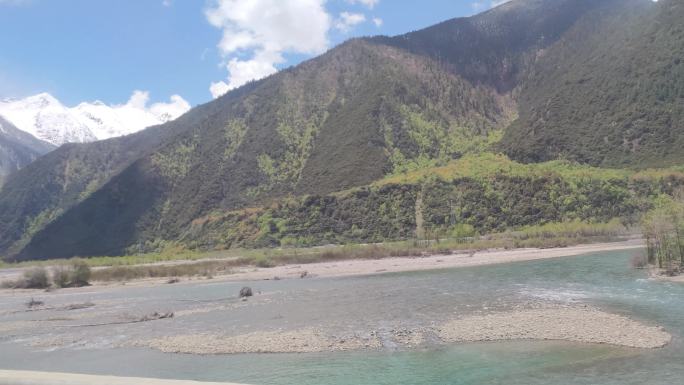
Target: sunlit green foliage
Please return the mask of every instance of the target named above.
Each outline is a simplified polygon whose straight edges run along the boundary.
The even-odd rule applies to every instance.
[[[425,168],[403,173],[396,173],[376,182],[376,185],[403,183],[418,183],[430,177],[437,177],[443,180],[452,180],[460,178],[470,178],[478,180],[482,180],[497,176],[519,177],[544,176],[554,176],[562,178],[572,183],[584,180],[627,180],[649,182],[672,179],[684,179],[684,171],[678,167],[666,169],[650,169],[638,171],[622,169],[601,168],[583,165],[576,162],[564,161],[560,160],[541,163],[525,164],[513,161],[504,155],[485,152],[469,154],[460,159],[452,161],[441,167]]]
[[[394,174],[437,166],[442,166],[453,160],[466,154],[481,153],[489,149],[500,140],[503,130],[493,129],[484,134],[469,128],[461,126],[456,122],[442,118],[435,112],[431,113],[435,118],[429,118],[430,113],[417,106],[403,106],[399,108],[405,127],[405,131],[412,143],[408,155],[404,154],[408,150],[396,147],[390,129],[385,128],[385,140],[388,147],[388,151]]]
[[[279,115],[279,120],[276,131],[284,146],[277,158],[273,158],[265,153],[258,156],[259,169],[268,177],[268,184],[261,189],[267,191],[277,186],[293,188],[299,180],[306,161],[309,157],[316,136],[325,119],[326,113],[322,112],[306,118],[299,112],[294,110],[293,106],[285,104]]]
[[[245,119],[234,119],[229,122],[226,126],[226,130],[225,137],[227,144],[224,154],[224,157],[227,159],[234,157],[242,142],[245,136],[246,132],[248,128],[244,120]]]
[[[406,239],[418,236],[419,218],[424,232],[421,237],[464,237],[516,229],[533,232],[532,226],[542,226],[540,232],[576,233],[582,236],[591,236],[581,229],[587,223],[610,223],[617,218],[627,224],[636,225],[642,212],[652,207],[654,198],[663,193],[670,194],[679,186],[684,185],[684,176],[677,171],[657,170],[637,172],[594,168],[560,161],[534,165],[517,164],[500,155],[481,154],[467,156],[444,167],[427,169],[389,178],[368,188],[356,189],[327,196],[314,196],[287,199],[268,206],[243,212],[218,213],[194,224],[182,242],[189,248],[218,248],[294,245],[302,246],[330,243],[365,242],[381,242],[392,239]],[[548,223],[563,223],[563,230],[553,226]],[[542,233],[530,237],[539,238]]]
[[[152,161],[159,167],[161,174],[169,180],[172,184],[186,176],[189,172],[193,155],[197,147],[197,143],[195,139],[189,141],[180,143],[175,146],[167,148],[163,151],[155,153],[152,157]]]

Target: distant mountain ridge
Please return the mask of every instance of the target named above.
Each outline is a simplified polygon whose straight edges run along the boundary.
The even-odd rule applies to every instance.
[[[2,186],[5,178],[12,173],[27,165],[39,157],[54,149],[54,146],[38,139],[29,134],[18,129],[0,115],[0,186]]]
[[[244,236],[257,238],[266,232],[287,232],[287,225],[267,218],[253,218],[245,208],[275,206],[286,210],[291,199],[309,197],[292,206],[296,216],[344,215],[348,212],[308,212],[307,207],[335,200],[330,194],[369,185],[387,175],[444,165],[467,154],[500,149],[514,157],[530,161],[561,158],[580,153],[590,146],[607,148],[600,164],[623,152],[624,143],[593,134],[612,126],[616,134],[645,118],[652,132],[681,132],[671,114],[660,122],[650,114],[633,113],[617,104],[613,122],[573,127],[569,122],[599,121],[599,115],[583,115],[578,106],[589,101],[604,108],[624,96],[610,76],[611,48],[623,40],[625,29],[640,42],[652,27],[642,20],[656,20],[675,37],[679,27],[676,16],[682,9],[679,1],[609,0],[513,0],[499,8],[468,18],[456,19],[401,36],[354,39],[300,65],[239,88],[168,123],[131,135],[90,144],[66,145],[19,171],[0,193],[0,253],[15,259],[103,255],[155,250],[166,243],[186,239],[190,233],[204,245],[220,244],[245,226],[260,232]],[[414,190],[399,188],[396,196],[359,192],[357,204],[373,205],[391,224],[392,207],[401,206],[402,213],[416,213]],[[547,202],[528,202],[526,217],[538,221],[513,223],[542,223],[546,218],[538,206],[555,207]],[[589,71],[595,62],[601,62],[602,79],[568,79],[565,75]],[[647,71],[639,82],[669,83],[670,72]],[[647,148],[652,160],[660,149],[681,155],[674,142],[663,141]],[[218,233],[201,234],[215,218],[230,217],[230,223]],[[490,199],[497,194],[496,185],[474,196],[457,192],[455,199]],[[678,96],[676,89],[664,96],[661,112],[676,111],[670,104]],[[580,87],[591,98],[582,99],[571,85],[588,83],[592,88]],[[321,224],[314,239],[325,241],[329,228]],[[617,56],[629,60],[636,52],[624,49]],[[356,228],[349,234],[367,234],[375,229]],[[628,98],[639,98],[634,87]],[[406,234],[413,230],[403,228],[395,234]],[[637,164],[639,157],[627,154]],[[263,242],[278,242],[274,236]],[[363,226],[374,226],[372,218]],[[512,180],[507,188],[517,188]]]
[[[146,108],[146,94],[137,92],[127,104],[119,106],[110,106],[98,101],[91,103],[82,103],[72,108],[67,107],[47,92],[21,99],[6,99],[0,101],[0,114],[10,121],[18,128],[42,140],[57,146],[67,143],[83,143],[131,134],[150,126],[162,124],[176,118],[187,111],[190,107],[182,98],[175,95],[169,105],[159,104]]]
[[[374,37],[373,41],[397,47],[422,56],[428,56],[442,63],[468,80],[476,84],[485,84],[495,87],[500,93],[508,92],[521,84],[522,78],[535,62],[540,50],[551,45],[563,35],[568,29],[588,11],[618,3],[613,0],[592,1],[584,0],[566,1],[532,0],[518,1],[513,0],[472,17],[452,19],[421,30],[393,37]]]

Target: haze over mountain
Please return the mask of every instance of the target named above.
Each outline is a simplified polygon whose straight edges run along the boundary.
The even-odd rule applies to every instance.
[[[72,108],[66,107],[47,92],[21,99],[7,99],[0,101],[0,114],[10,121],[18,128],[42,140],[57,146],[67,143],[83,143],[131,134],[147,127],[164,123],[176,118],[190,109],[190,105],[178,95],[172,95],[170,103],[157,103],[147,106],[149,98],[146,92],[136,91],[126,104],[110,106],[98,101],[91,103],[84,102]]]
[[[683,6],[679,1],[611,0],[515,0],[471,18],[454,19],[407,35],[352,40],[315,59],[233,91],[166,124],[128,136],[91,144],[63,146],[18,172],[0,192],[0,252],[17,259],[98,255],[153,250],[163,243],[203,237],[208,245],[279,239],[259,238],[273,230],[284,234],[300,232],[301,223],[285,224],[238,209],[274,205],[292,208],[294,217],[310,215],[307,206],[319,204],[314,197],[371,184],[390,174],[443,165],[471,153],[499,150],[526,161],[568,158],[593,164],[625,164],[638,167],[648,158],[648,165],[671,164],[681,155],[681,89],[679,82],[670,82],[683,65],[675,57],[681,44]],[[416,196],[414,186],[379,196],[367,191],[354,198],[356,205],[372,204],[415,215]],[[531,206],[518,225],[544,220],[543,213]],[[354,225],[359,240],[366,240],[376,224]],[[337,224],[346,220],[345,214],[322,211],[315,216],[330,216]],[[211,225],[228,219],[236,221],[212,234]],[[404,237],[415,223],[415,217],[394,233]],[[309,226],[309,234],[325,241],[325,225],[319,231]],[[260,234],[236,234],[242,227],[255,227]],[[656,64],[642,63],[642,54],[660,58]],[[602,144],[590,156],[585,155],[595,140]],[[308,195],[310,199],[296,204],[287,199]],[[624,61],[619,72],[610,69],[617,59]],[[673,154],[658,161],[658,153]],[[333,195],[320,200],[333,203]]]
[[[2,186],[5,178],[10,174],[29,164],[40,156],[54,149],[53,145],[42,141],[25,132],[20,130],[0,116],[0,186]]]

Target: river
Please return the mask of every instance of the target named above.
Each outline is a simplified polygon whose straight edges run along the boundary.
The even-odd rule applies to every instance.
[[[227,381],[257,385],[352,385],[493,384],[522,385],[637,384],[670,385],[684,382],[684,284],[648,280],[645,273],[628,267],[633,250],[479,267],[358,277],[251,282],[258,295],[246,304],[233,298],[244,283],[203,281],[178,285],[67,290],[43,294],[13,293],[0,295],[0,368],[212,381]],[[290,354],[253,354],[210,356],[162,353],[148,348],[130,346],[129,342],[173,334],[226,332],[236,334],[260,330],[292,330],[304,327],[317,327],[342,334],[372,328],[381,332],[403,328],[430,327],[460,315],[509,309],[519,304],[538,301],[587,304],[649,324],[663,326],[674,338],[664,349],[646,350],[552,341],[516,341],[448,345],[429,342],[412,349],[386,341],[379,351]],[[86,327],[82,325],[123,319],[121,314],[140,315],[154,311],[173,311],[180,315],[172,319],[134,324]],[[33,312],[19,311],[32,294],[56,310]],[[92,302],[95,308],[71,311],[59,310],[61,305]]]

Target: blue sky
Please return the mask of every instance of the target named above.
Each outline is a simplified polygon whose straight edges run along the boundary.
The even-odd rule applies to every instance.
[[[193,106],[213,99],[210,86],[217,95],[253,77],[259,77],[314,56],[351,37],[377,34],[394,35],[418,29],[452,17],[467,16],[491,6],[496,1],[484,0],[140,0],[0,0],[0,97],[23,97],[41,92],[49,92],[67,105],[75,105],[82,101],[100,100],[109,104],[124,104],[135,90],[149,91],[153,101],[166,100],[173,94],[179,94]]]

